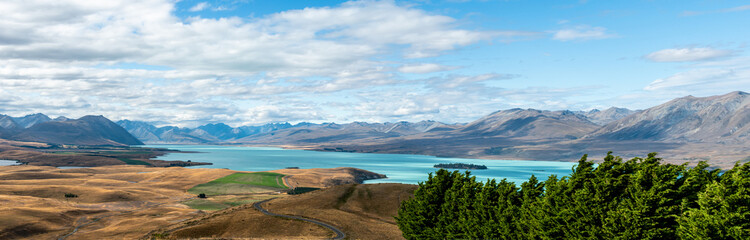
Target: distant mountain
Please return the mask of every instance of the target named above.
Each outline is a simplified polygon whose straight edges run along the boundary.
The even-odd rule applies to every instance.
[[[171,143],[186,144],[207,143],[211,143],[212,141],[191,135],[192,129],[180,128],[171,126],[163,127],[157,127],[149,123],[140,121],[121,120],[116,122],[117,124],[121,126],[134,136],[140,140],[147,143]]]
[[[49,121],[36,124],[9,137],[14,140],[40,142],[58,144],[89,145],[113,145],[117,146],[128,145],[142,145],[143,143],[129,133],[123,128],[113,122],[102,116],[85,116],[78,119],[62,121]]]
[[[6,115],[0,114],[0,128],[7,130],[15,129],[20,128],[19,124],[11,117]]]
[[[456,130],[462,134],[475,137],[499,137],[512,138],[535,139],[548,139],[552,138],[563,139],[575,139],[583,136],[597,129],[598,125],[590,121],[585,116],[569,111],[547,111],[531,109],[517,109],[498,111],[470,123],[463,127]]]
[[[439,128],[451,130],[456,128],[454,126],[434,121],[424,121],[413,123],[404,121],[392,123],[378,123],[354,122],[345,124],[329,123],[316,124],[308,123],[301,123],[287,128],[258,134],[235,140],[235,142],[242,143],[265,144],[319,144],[344,143],[380,140],[420,134]]]
[[[610,123],[590,134],[589,138],[613,140],[647,140],[670,141],[699,142],[747,142],[750,138],[750,94],[743,92],[733,92],[725,95],[698,98],[691,96],[676,99],[631,115],[617,121]]]
[[[302,122],[294,125],[287,123],[271,123],[258,126],[242,126],[234,128],[223,123],[207,124],[193,129],[189,128],[180,128],[171,126],[157,127],[151,124],[139,121],[122,120],[117,122],[122,127],[142,141],[148,143],[250,143],[283,144],[306,143],[316,143],[343,140],[356,140],[374,138],[386,138],[412,135],[434,130],[454,130],[456,126],[441,123],[434,121],[383,123],[374,123],[356,122],[345,124],[328,123],[318,124]]]
[[[52,121],[53,120],[46,115],[41,113],[35,113],[37,114],[33,114],[27,115],[23,117],[14,117],[13,119],[23,128],[28,128],[38,123],[40,123]]]
[[[605,125],[611,122],[613,122],[628,116],[636,112],[638,112],[625,108],[621,108],[611,107],[607,109],[602,111],[596,109],[586,112],[579,113],[586,117],[590,121],[599,125]]]
[[[156,127],[150,124],[124,120],[117,123],[145,142],[162,143],[217,143],[297,146],[301,148],[334,151],[422,154],[439,156],[504,159],[527,159],[572,160],[586,153],[603,154],[611,150],[629,156],[641,156],[649,151],[655,151],[686,161],[696,161],[707,158],[718,159],[723,164],[750,156],[750,147],[746,144],[750,139],[750,94],[743,92],[733,92],[725,95],[699,98],[689,96],[676,99],[648,109],[635,111],[623,108],[610,108],[605,110],[579,111],[550,111],[530,109],[513,109],[497,111],[467,124],[446,124],[433,121],[382,123],[355,122],[343,124],[333,123],[299,123],[294,125],[287,123],[234,127],[219,123],[207,124],[196,128]]]

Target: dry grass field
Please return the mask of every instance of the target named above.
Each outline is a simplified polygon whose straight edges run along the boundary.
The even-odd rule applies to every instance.
[[[349,239],[403,239],[394,219],[400,202],[410,197],[417,186],[402,184],[346,184],[327,188],[303,194],[288,196],[272,200],[264,204],[264,207],[276,213],[298,216],[319,220],[333,225],[344,231]],[[239,207],[231,208],[216,212],[203,218],[170,226],[162,231],[170,239],[197,238],[235,238],[294,239],[314,239],[329,238],[333,236],[332,232],[310,223],[265,216],[250,205],[244,205]]]
[[[335,224],[346,222],[340,227],[346,231],[363,231],[349,224],[371,226],[371,232],[356,233],[352,236],[379,235],[385,231],[396,236],[397,229],[389,216],[395,213],[394,196],[407,197],[410,191],[396,193],[400,188],[386,189],[366,187],[371,185],[356,185],[354,193],[349,195],[344,203],[340,200],[349,188],[336,187],[293,196],[270,193],[231,193],[200,199],[187,191],[195,186],[223,178],[238,172],[224,169],[193,169],[177,167],[167,168],[126,165],[69,169],[41,166],[22,165],[0,167],[0,225],[0,239],[105,239],[133,239],[159,237],[161,232],[170,238],[216,237],[232,238],[237,237],[284,239],[294,238],[307,239],[327,238],[333,235],[330,231],[306,222],[267,216],[253,209],[251,203],[273,197],[282,197],[271,202],[269,207],[276,211],[283,211],[276,206],[290,206],[290,211],[310,210],[299,215],[328,220],[315,214],[340,214],[350,220],[329,221]],[[362,172],[348,168],[332,169],[296,170],[294,175],[287,175],[285,179],[306,186],[319,186],[323,183],[355,181]],[[379,206],[386,202],[392,204],[388,207]],[[65,197],[68,193],[78,197]],[[404,185],[406,190],[414,186]]]
[[[4,213],[0,217],[0,239],[55,239],[72,231],[77,226],[88,224],[66,239],[137,238],[142,236],[145,230],[172,223],[199,215],[198,211],[178,202],[194,197],[185,191],[195,185],[231,174],[231,170],[217,169],[156,168],[149,167],[121,165],[91,168],[67,169],[58,169],[54,167],[32,166],[12,166],[0,167],[0,211]],[[67,192],[78,196],[73,198],[65,198]]]
[[[287,175],[286,182],[291,187],[307,187],[322,188],[345,184],[360,183],[366,179],[382,178],[386,176],[375,173],[359,169],[344,167],[340,167],[338,168],[325,168],[303,169],[284,169],[269,171],[272,172]]]

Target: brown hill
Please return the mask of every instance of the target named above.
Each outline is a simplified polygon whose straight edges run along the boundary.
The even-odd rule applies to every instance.
[[[0,209],[4,214],[0,215],[0,239],[56,239],[72,231],[75,227],[90,223],[67,239],[136,239],[142,237],[146,231],[199,215],[195,210],[179,204],[179,201],[193,196],[186,193],[187,189],[197,184],[203,183],[233,173],[229,170],[216,169],[158,168],[139,166],[115,166],[73,169],[60,169],[53,167],[29,166],[8,166],[0,168]],[[77,194],[76,198],[65,198],[64,193]]]
[[[204,237],[239,238],[252,237],[272,239],[288,239],[292,238],[315,239],[326,238],[332,235],[329,231],[310,223],[267,216],[253,209],[251,205],[243,205],[225,210],[209,213],[188,207],[185,201],[196,197],[186,191],[194,186],[237,172],[224,169],[195,169],[174,167],[170,168],[135,166],[113,166],[71,169],[22,165],[0,167],[0,209],[4,214],[0,215],[0,239],[57,239],[77,229],[75,233],[64,239],[134,239],[149,238],[160,235],[150,235],[161,228],[175,230],[168,236],[183,238]],[[367,222],[386,217],[395,211],[393,199],[399,196],[404,199],[408,193],[400,194],[400,188],[358,187],[354,194],[347,195],[338,188],[331,190],[318,190],[324,194],[314,199],[299,198],[298,207],[308,206],[323,211],[332,205],[319,202],[344,198],[343,204],[333,205],[351,214],[342,215],[343,219],[380,229],[380,225],[374,225]],[[298,178],[300,185],[309,186],[333,178],[348,175],[347,169],[324,171],[320,169],[311,172],[332,174],[317,175],[318,179],[310,178]],[[291,196],[274,194],[269,197],[294,197],[308,194]],[[359,210],[357,204],[374,208]],[[65,193],[76,194],[75,198],[66,198]],[[304,175],[306,171],[300,170],[297,174]],[[404,185],[406,189],[414,189],[409,185]],[[354,216],[361,213],[370,215]],[[358,236],[355,229],[352,234]],[[305,179],[314,180],[308,183]]]
[[[349,239],[403,239],[394,219],[401,201],[410,198],[417,185],[395,184],[352,184],[336,186],[303,194],[290,196],[273,200],[263,205],[272,212],[315,219],[329,223],[344,231]],[[208,217],[182,225],[173,226],[176,230],[169,235],[170,238],[182,239],[189,238],[257,238],[282,239],[311,238],[315,239],[332,237],[331,232],[309,223],[299,221],[295,226],[286,220],[260,215],[261,213],[248,205],[234,208],[214,213]]]
[[[302,169],[284,169],[269,171],[286,175],[290,175],[286,181],[289,187],[309,187],[322,188],[345,184],[361,183],[365,180],[374,179],[386,178],[386,175],[376,173],[366,170],[348,167],[341,167],[337,168],[324,168]]]

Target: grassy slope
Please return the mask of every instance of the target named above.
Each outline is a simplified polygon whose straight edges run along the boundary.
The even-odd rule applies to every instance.
[[[343,230],[350,239],[403,239],[394,219],[401,201],[410,198],[417,185],[390,184],[372,184],[340,185],[303,194],[283,197],[269,202],[263,205],[273,212],[291,215],[302,216],[319,220],[329,223]],[[234,208],[230,208],[213,213],[204,218],[193,221],[188,225],[178,224],[173,226],[174,232],[169,236],[175,239],[207,237],[205,238],[238,237],[282,239],[291,238],[321,238],[330,237],[331,232],[300,221],[293,225],[287,222],[292,220],[277,218],[258,218],[259,212],[250,205],[245,205]]]
[[[117,159],[129,165],[138,165],[151,166],[151,164],[143,161],[130,159],[128,158],[123,158],[121,157]]]
[[[187,191],[190,193],[195,194],[205,193],[207,195],[239,194],[243,194],[263,192],[276,191],[289,188],[284,185],[281,179],[284,175],[276,173],[260,172],[256,172],[254,173],[235,173],[228,176],[217,179],[207,183],[197,185]]]

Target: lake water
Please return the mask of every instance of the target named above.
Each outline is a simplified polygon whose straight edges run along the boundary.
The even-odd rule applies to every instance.
[[[575,163],[569,162],[534,161],[500,160],[487,160],[452,158],[444,158],[420,155],[329,152],[323,152],[261,147],[245,147],[202,145],[149,145],[148,147],[168,148],[183,151],[193,151],[201,153],[171,153],[155,158],[159,160],[178,160],[200,162],[210,162],[214,165],[195,166],[199,168],[224,168],[243,171],[264,171],[294,167],[298,167],[302,169],[315,168],[353,167],[387,175],[387,179],[370,180],[366,183],[379,183],[390,182],[414,184],[427,180],[428,173],[438,170],[432,166],[441,163],[467,163],[487,166],[488,170],[471,170],[471,174],[482,180],[493,178],[499,180],[505,178],[518,184],[524,182],[533,174],[543,181],[551,174],[562,176],[570,174]]]
[[[7,166],[18,165],[19,163],[17,161],[13,160],[0,160],[0,166]]]

